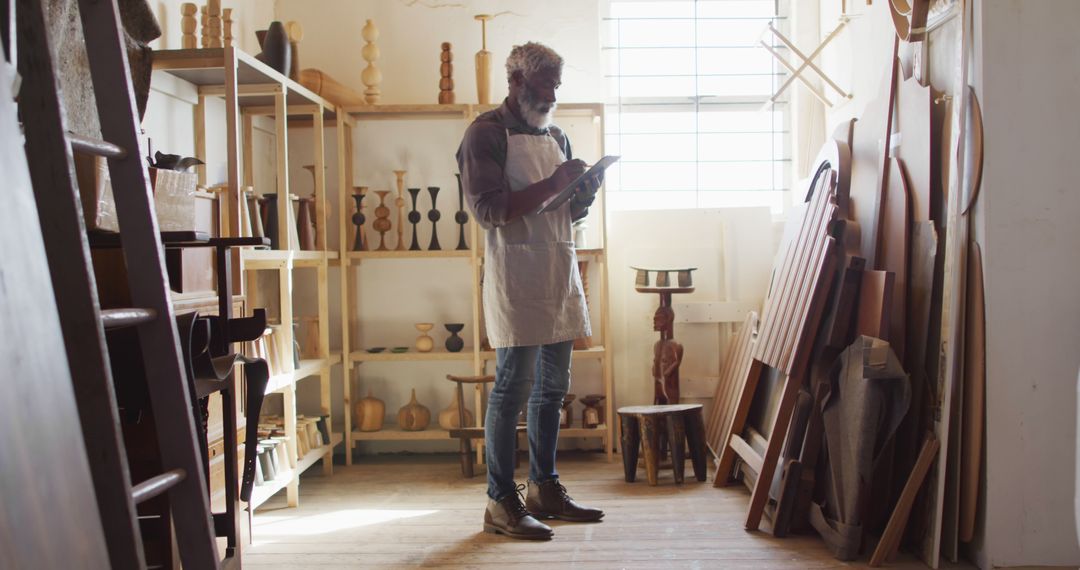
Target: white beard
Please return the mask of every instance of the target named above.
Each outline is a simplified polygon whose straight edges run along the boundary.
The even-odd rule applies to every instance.
[[[550,126],[553,122],[553,116],[556,106],[554,103],[545,110],[534,98],[527,88],[519,94],[518,99],[519,107],[525,121],[530,127],[541,130]]]

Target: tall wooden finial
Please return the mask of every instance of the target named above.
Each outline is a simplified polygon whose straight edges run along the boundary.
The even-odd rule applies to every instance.
[[[454,85],[452,76],[453,72],[453,64],[452,47],[449,42],[443,42],[441,46],[440,65],[440,91],[438,101],[441,104],[451,104],[455,103]]]
[[[476,69],[477,95],[479,104],[490,104],[491,100],[491,86],[490,81],[491,59],[491,53],[486,48],[486,22],[494,18],[492,15],[484,14],[474,15],[474,19],[481,22],[482,30],[482,49],[476,53],[475,59]]]
[[[231,47],[233,44],[232,23],[233,25],[232,12],[232,8],[227,8],[223,10],[222,22],[223,24],[223,37],[224,47]]]
[[[379,32],[372,19],[368,19],[362,30],[362,36],[366,43],[362,50],[362,58],[369,63],[363,71],[361,78],[366,87],[364,94],[367,104],[376,105],[381,95],[379,87],[383,76],[374,62],[379,58],[380,54],[379,48],[375,42],[379,36]]]
[[[196,4],[188,2],[181,4],[181,20],[182,42],[181,47],[184,49],[193,49],[197,47],[197,42],[195,34],[197,26],[197,22],[195,17],[198,11]]]

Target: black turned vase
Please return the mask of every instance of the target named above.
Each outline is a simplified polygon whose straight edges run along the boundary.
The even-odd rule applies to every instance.
[[[437,223],[440,219],[441,215],[437,208],[437,198],[440,188],[438,187],[427,187],[430,194],[432,203],[432,208],[428,213],[428,218],[432,223],[432,231],[431,238],[428,249],[430,251],[436,251],[441,250],[437,234]]]
[[[356,210],[352,217],[352,221],[356,228],[356,233],[353,246],[352,251],[362,251],[366,250],[366,245],[363,236],[363,225],[366,219],[362,209],[362,204],[365,194],[354,194],[352,196],[356,203]]]
[[[456,248],[458,250],[468,250],[465,238],[465,225],[468,221],[469,217],[464,208],[463,193],[463,189],[461,180],[461,176],[458,172],[456,175],[459,194],[459,210],[455,215],[455,221],[459,226],[459,241]]]
[[[412,205],[412,209],[408,215],[408,220],[412,225],[412,238],[409,250],[414,251],[421,251],[418,239],[417,225],[421,220],[421,215],[417,209],[418,201],[418,196],[421,191],[421,188],[409,188],[408,191],[411,197]]]
[[[451,333],[451,335],[445,342],[445,346],[448,351],[453,353],[460,352],[464,346],[464,340],[457,334],[464,329],[464,323],[450,323],[444,325],[447,331]]]
[[[288,35],[281,21],[273,21],[266,31],[255,32],[258,38],[263,51],[255,57],[288,78],[291,70],[291,46]]]

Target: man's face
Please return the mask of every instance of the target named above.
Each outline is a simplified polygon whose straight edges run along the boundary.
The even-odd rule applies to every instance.
[[[517,100],[524,119],[533,128],[542,129],[548,127],[552,122],[552,117],[557,101],[556,91],[561,86],[561,73],[556,69],[543,69],[524,78],[518,91]]]

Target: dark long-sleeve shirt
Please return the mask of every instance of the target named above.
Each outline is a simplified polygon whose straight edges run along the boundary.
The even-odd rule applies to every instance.
[[[507,224],[511,188],[504,169],[507,156],[507,136],[548,134],[557,142],[568,160],[574,158],[568,136],[555,125],[543,130],[535,129],[524,123],[512,113],[505,100],[499,108],[479,115],[467,129],[457,153],[457,158],[462,180],[465,198],[481,227],[486,229]],[[571,200],[571,216],[574,221],[586,216],[592,197],[585,200]]]

